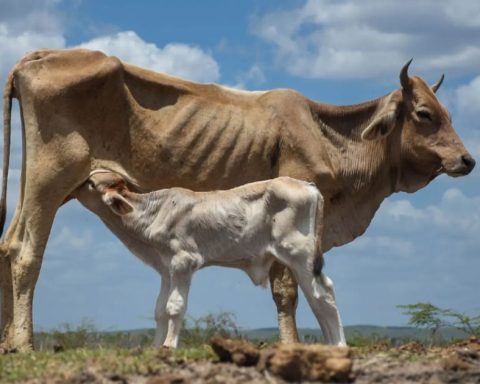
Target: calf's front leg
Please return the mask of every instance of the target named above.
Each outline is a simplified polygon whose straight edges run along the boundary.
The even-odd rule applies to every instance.
[[[176,348],[178,345],[178,340],[184,316],[187,308],[188,294],[191,282],[191,272],[173,272],[170,277],[170,287],[165,308],[168,320],[167,321],[167,333],[163,346],[172,348]]]
[[[167,273],[163,273],[161,280],[161,287],[159,295],[157,299],[155,310],[156,329],[153,344],[154,347],[160,347],[164,342],[167,334],[168,320],[168,315],[166,309],[167,301],[169,297],[170,289],[170,277]]]

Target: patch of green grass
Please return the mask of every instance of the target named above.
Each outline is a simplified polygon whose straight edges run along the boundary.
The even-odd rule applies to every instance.
[[[205,345],[194,348],[183,348],[176,350],[155,349],[151,348],[142,349],[138,348],[131,349],[117,348],[74,349],[59,353],[47,352],[38,352],[22,354],[12,354],[0,356],[0,382],[9,383],[28,380],[32,378],[65,381],[74,376],[86,371],[97,372],[107,375],[153,375],[158,373],[166,367],[186,361],[193,361],[214,358],[214,354],[209,346]]]
[[[374,333],[367,335],[363,334],[359,332],[353,332],[347,339],[349,346],[353,347],[364,348],[383,347],[388,348],[392,346],[392,342],[390,338]]]

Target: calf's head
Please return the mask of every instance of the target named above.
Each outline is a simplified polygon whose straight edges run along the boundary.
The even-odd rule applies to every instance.
[[[87,182],[89,190],[100,195],[103,202],[117,215],[126,215],[134,210],[129,198],[131,193],[128,189],[124,179],[118,174],[111,172],[102,172],[97,173],[93,172]]]
[[[463,176],[469,174],[475,166],[475,161],[465,148],[462,142],[452,126],[451,118],[447,109],[440,103],[435,94],[443,80],[443,75],[437,83],[431,86],[427,85],[424,80],[416,76],[409,77],[408,70],[411,60],[401,69],[400,76],[401,89],[394,92],[380,101],[377,111],[370,123],[363,131],[361,135],[363,140],[379,140],[385,137],[388,148],[388,154],[390,165],[396,176],[396,184],[395,189],[410,192],[415,191],[424,186],[439,174],[445,173],[450,176]]]

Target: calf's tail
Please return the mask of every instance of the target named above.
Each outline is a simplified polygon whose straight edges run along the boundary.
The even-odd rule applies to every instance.
[[[323,198],[316,186],[311,183],[311,187],[314,192],[316,202],[312,206],[312,210],[311,215],[315,217],[314,221],[314,225],[313,232],[315,236],[314,253],[314,257],[312,265],[313,267],[313,274],[316,278],[320,277],[324,265],[324,261],[322,247],[323,223]]]

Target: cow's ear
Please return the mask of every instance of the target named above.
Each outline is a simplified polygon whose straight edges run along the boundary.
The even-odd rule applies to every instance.
[[[105,203],[115,214],[120,215],[125,215],[133,211],[133,207],[122,195],[115,191],[109,191],[103,194],[102,198]]]
[[[362,131],[361,136],[362,140],[376,140],[389,135],[393,130],[396,124],[399,107],[399,103],[395,101],[390,100],[375,113],[367,127]]]

